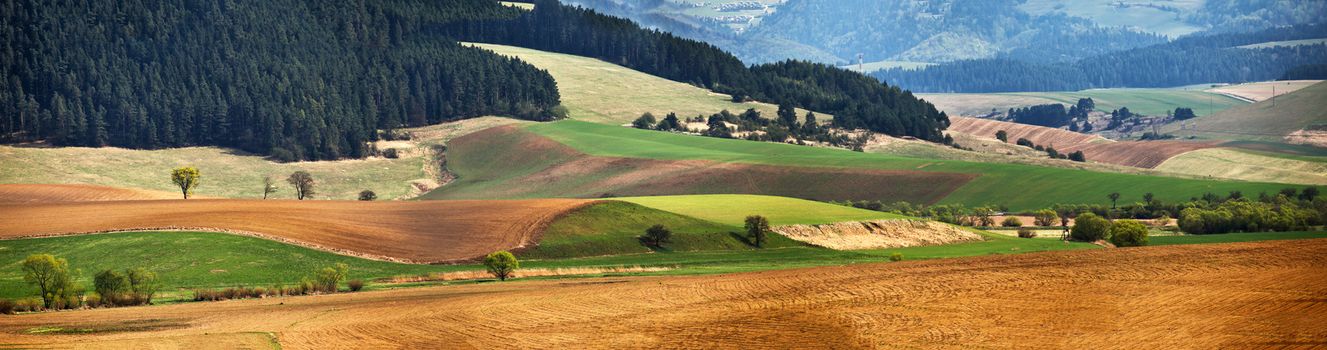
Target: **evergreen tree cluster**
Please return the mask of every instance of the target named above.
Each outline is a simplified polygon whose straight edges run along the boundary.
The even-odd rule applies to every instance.
[[[1068,124],[1072,122],[1075,115],[1068,112],[1062,104],[1056,103],[1051,104],[1037,105],[1015,109],[1009,109],[1008,114],[1011,119],[1017,123],[1057,128]],[[1073,106],[1073,111],[1078,112],[1077,106]]]
[[[151,148],[209,145],[233,147],[286,160],[315,160],[370,156],[377,130],[420,125],[484,115],[506,115],[539,120],[552,118],[548,111],[559,103],[556,85],[548,73],[522,62],[464,46],[438,35],[437,26],[462,19],[515,17],[520,11],[485,0],[451,0],[431,2],[413,0],[355,1],[284,0],[241,2],[224,0],[90,1],[15,0],[0,6],[2,20],[0,78],[0,141],[44,140],[57,145]]]
[[[800,61],[791,61],[748,67],[732,55],[706,43],[682,38],[660,31],[643,29],[629,20],[599,14],[590,9],[561,5],[555,0],[536,0],[534,9],[514,19],[503,18],[451,23],[446,26],[451,34],[464,40],[503,44],[596,58],[654,75],[733,95],[735,100],[751,99],[793,106],[833,114],[838,127],[863,128],[895,136],[910,136],[933,141],[943,140],[942,130],[948,126],[948,117],[909,92],[887,85],[863,75],[827,65]]]
[[[1093,56],[1069,63],[1040,63],[1002,58],[962,60],[915,70],[897,69],[878,71],[872,76],[916,91],[943,92],[1073,91],[1091,88],[1136,87],[1165,87],[1214,82],[1241,82],[1270,80],[1282,77],[1293,68],[1327,61],[1327,45],[1280,46],[1267,48],[1242,48],[1238,46],[1274,41],[1318,38],[1327,36],[1327,25],[1300,25],[1291,27],[1274,28],[1253,33],[1219,34],[1186,37],[1167,43]]]

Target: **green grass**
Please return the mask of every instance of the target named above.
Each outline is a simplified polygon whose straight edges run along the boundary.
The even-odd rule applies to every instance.
[[[753,195],[680,195],[674,196],[633,197],[615,198],[617,200],[634,203],[647,207],[739,227],[744,225],[746,215],[761,215],[769,219],[771,225],[808,224],[819,224],[839,222],[906,218],[898,215],[820,202],[784,197]]]
[[[1162,116],[1178,107],[1192,108],[1197,115],[1207,115],[1230,108],[1248,104],[1240,100],[1227,96],[1208,92],[1158,88],[1114,88],[1112,89],[1094,89],[1071,92],[1032,92],[1002,93],[997,95],[1034,97],[1047,99],[1071,105],[1076,103],[1081,98],[1092,98],[1096,105],[1096,110],[1107,112],[1127,106],[1131,112],[1152,116]]]
[[[1204,244],[1250,242],[1273,240],[1287,240],[1327,238],[1327,231],[1302,231],[1298,232],[1269,232],[1247,233],[1238,233],[1203,235],[1159,236],[1149,238],[1149,245],[1156,246],[1190,244]]]
[[[20,261],[29,255],[45,253],[68,259],[71,267],[80,270],[79,283],[90,289],[92,275],[101,270],[140,267],[157,272],[164,285],[163,292],[179,294],[181,288],[218,288],[238,285],[263,286],[298,283],[300,279],[318,269],[340,263],[351,265],[350,278],[371,278],[436,271],[441,267],[422,265],[410,265],[368,260],[329,253],[263,239],[219,233],[191,232],[134,232],[0,241],[0,297],[15,297],[28,295],[32,291],[22,280]]]
[[[1292,132],[1316,125],[1327,123],[1327,108],[1323,108],[1323,101],[1327,99],[1327,83],[1318,83],[1287,94],[1278,95],[1274,101],[1268,100],[1227,109],[1214,114],[1185,121],[1183,130],[1179,122],[1162,126],[1161,131],[1184,137],[1192,136],[1199,138],[1227,140],[1242,140],[1286,143],[1285,136]]]
[[[739,235],[743,232],[740,222],[735,225],[720,224],[627,202],[610,201],[580,209],[557,220],[546,230],[537,248],[522,252],[517,255],[522,258],[544,259],[648,253],[652,250],[640,244],[636,237],[641,236],[647,228],[657,224],[666,226],[673,233],[672,242],[666,245],[666,249],[673,252],[694,251],[750,250],[755,248]],[[767,241],[766,247],[778,247],[799,246],[803,244],[782,236],[775,235]]]
[[[682,160],[691,159],[778,165],[838,167],[877,169],[914,170],[977,174],[982,175],[949,195],[940,203],[960,203],[971,206],[991,204],[1005,204],[1012,210],[1041,209],[1057,203],[1110,204],[1105,195],[1114,192],[1122,193],[1122,202],[1139,201],[1144,193],[1152,192],[1160,200],[1174,202],[1187,200],[1207,192],[1224,193],[1237,190],[1245,193],[1274,192],[1289,186],[1284,184],[1185,179],[1168,177],[1098,172],[1027,165],[920,159],[881,154],[853,152],[844,150],[684,135],[573,121],[527,125],[527,130],[543,135],[591,155]]]

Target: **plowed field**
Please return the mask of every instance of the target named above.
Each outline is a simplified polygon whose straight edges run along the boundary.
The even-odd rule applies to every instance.
[[[158,191],[120,188],[91,185],[63,184],[0,184],[0,204],[7,203],[67,202],[92,201],[141,200],[180,198],[181,194]]]
[[[1307,348],[1327,346],[1327,265],[1327,239],[1063,252],[844,266],[723,275],[508,282],[322,296],[0,316],[0,346],[141,348],[149,344],[191,347],[268,347],[273,339],[286,349],[359,348],[1028,348],[1111,349]]]
[[[216,230],[257,236],[345,254],[383,260],[424,263],[472,259],[496,250],[522,247],[536,239],[546,225],[561,214],[589,202],[584,200],[475,200],[396,202],[259,200],[165,200],[0,204],[0,239],[33,236],[130,230],[167,229]]]
[[[1088,161],[1151,169],[1173,157],[1186,152],[1218,146],[1222,142],[1216,141],[1190,142],[1182,141],[1124,141],[1116,142],[1097,136],[1053,128],[1001,121],[964,117],[951,117],[951,130],[974,135],[993,138],[997,131],[1005,130],[1008,134],[1010,144],[1021,138],[1025,138],[1037,145],[1054,146],[1060,153],[1069,153],[1082,150]]]

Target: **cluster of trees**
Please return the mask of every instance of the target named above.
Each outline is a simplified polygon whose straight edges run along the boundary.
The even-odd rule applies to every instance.
[[[1112,221],[1092,213],[1085,213],[1075,218],[1075,223],[1070,232],[1069,239],[1086,242],[1107,241],[1118,247],[1141,246],[1148,245],[1148,230],[1147,226],[1136,220],[1125,219]]]
[[[785,104],[779,106],[777,119],[765,119],[758,110],[750,109],[740,114],[734,114],[726,110],[706,117],[700,116],[686,119],[685,122],[706,122],[706,129],[699,133],[704,136],[723,138],[734,138],[740,136],[746,140],[784,143],[789,141],[804,145],[808,140],[839,147],[861,151],[872,134],[867,133],[854,137],[847,134],[835,132],[827,125],[821,125],[814,112],[808,112],[799,122],[794,107]],[[633,127],[641,129],[677,132],[692,132],[675,113],[670,113],[662,119],[658,119],[651,113],[647,112],[632,122]],[[952,137],[945,135],[941,142],[952,144]]]
[[[76,280],[80,272],[71,268],[67,260],[48,254],[34,254],[19,262],[24,274],[23,280],[35,288],[38,294],[39,304],[23,300],[19,303],[7,300],[0,300],[0,313],[11,313],[17,311],[33,311],[71,309],[83,307],[101,307],[143,305],[150,304],[159,287],[156,273],[143,269],[126,269],[122,272],[110,269],[99,271],[94,276],[94,286],[95,294],[85,295],[86,291]]]
[[[917,91],[936,92],[1074,91],[1091,88],[1128,87],[1165,87],[1214,82],[1239,82],[1271,80],[1283,76],[1291,68],[1320,63],[1327,59],[1327,44],[1252,49],[1234,47],[1271,41],[1318,38],[1327,36],[1327,25],[1314,24],[1269,29],[1247,34],[1222,33],[1185,37],[1166,43],[1092,56],[1068,63],[1034,62],[1004,58],[961,60],[919,69],[894,69],[881,71],[871,74],[876,78]]]
[[[1046,152],[1048,156],[1053,159],[1066,159],[1079,162],[1085,162],[1086,158],[1084,153],[1081,150],[1066,154],[1061,153],[1052,146],[1044,146],[1038,145],[1026,138],[1018,138],[1015,143],[1020,146],[1032,148],[1038,151]],[[1003,142],[1008,142],[1008,133],[1003,130],[998,130],[994,137]]]
[[[1013,121],[1023,124],[1035,125],[1056,128],[1064,126],[1072,122],[1075,117],[1068,112],[1063,104],[1055,103],[1018,108],[1016,109],[1012,108],[1008,110],[1008,117]],[[1074,107],[1077,113],[1077,106]],[[1085,118],[1086,113],[1082,113]]]
[[[534,9],[512,19],[502,18],[451,23],[444,26],[451,35],[464,40],[506,44],[597,58],[654,75],[703,87],[733,96],[734,100],[743,101],[751,99],[788,105],[835,115],[835,125],[842,128],[861,128],[894,136],[909,136],[939,142],[945,137],[941,131],[949,125],[948,117],[926,102],[899,88],[887,85],[863,75],[828,65],[801,61],[787,61],[748,67],[735,57],[709,44],[681,38],[665,32],[643,29],[628,20],[602,15],[588,9],[563,5],[554,0],[536,0]]]
[[[1327,64],[1306,64],[1289,69],[1277,80],[1327,80]]]
[[[1301,230],[1311,226],[1327,223],[1327,201],[1320,199],[1309,203],[1293,200],[1281,194],[1268,201],[1260,201],[1244,199],[1225,201],[1215,205],[1185,207],[1179,212],[1178,225],[1182,231],[1192,234],[1211,234],[1235,232],[1252,232]]]
[[[216,290],[202,289],[196,289],[192,290],[194,301],[218,301],[236,299],[273,297],[278,296],[289,296],[336,293],[340,291],[339,285],[348,278],[349,266],[343,263],[338,263],[332,266],[316,270],[309,276],[304,276],[298,284],[290,285],[279,285],[268,288],[260,287],[233,287]],[[366,284],[363,280],[349,280],[347,286],[349,291],[354,292],[362,290]]]
[[[377,130],[429,124],[484,115],[506,115],[535,120],[552,120],[560,97],[550,74],[523,62],[459,44],[436,29],[440,24],[473,19],[514,17],[521,12],[487,0],[421,1],[341,1],[280,0],[252,2],[162,1],[147,2],[19,0],[0,8],[0,18],[7,30],[0,34],[0,142],[43,140],[56,145],[152,148],[210,145],[233,147],[287,161],[370,156]]]

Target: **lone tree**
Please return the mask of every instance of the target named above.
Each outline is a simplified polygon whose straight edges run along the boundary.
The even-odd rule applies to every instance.
[[[1070,235],[1072,239],[1077,241],[1092,242],[1109,238],[1111,224],[1109,220],[1100,217],[1092,213],[1084,213],[1075,219],[1075,224],[1072,228]]]
[[[264,177],[263,199],[268,199],[269,195],[276,192],[277,188],[272,177],[269,175]]]
[[[757,215],[752,215],[745,218],[745,227],[748,239],[757,247],[763,247],[767,240],[767,235],[770,230],[769,223],[765,217]]]
[[[1002,142],[1008,143],[1008,135],[1006,131],[1004,130],[998,130],[995,135],[996,138]]]
[[[300,200],[310,197],[315,194],[314,188],[315,186],[315,182],[311,175],[308,172],[300,170],[293,173],[288,177],[287,182],[291,184],[296,191],[297,197]]]
[[[358,199],[361,201],[373,201],[377,199],[376,193],[370,190],[364,190],[359,193]]]
[[[28,256],[22,263],[22,268],[24,272],[24,280],[37,288],[40,293],[45,307],[49,309],[54,307],[58,298],[63,298],[73,294],[74,287],[67,260],[62,258],[57,258],[49,254],[38,254]]]
[[[515,270],[519,268],[519,262],[512,253],[505,251],[497,251],[486,256],[484,260],[484,264],[490,274],[502,281],[512,276]]]
[[[180,167],[182,168],[177,168],[172,171],[172,182],[178,186],[182,192],[184,199],[188,199],[192,193],[194,188],[197,186],[200,178],[200,173],[195,167]]]
[[[646,230],[644,235],[639,238],[642,243],[647,246],[657,248],[662,248],[662,244],[671,242],[671,231],[664,226],[659,224],[656,224]]]
[[[1143,246],[1148,245],[1148,228],[1143,224],[1134,220],[1119,220],[1112,225],[1110,231],[1110,239],[1111,243],[1118,247]]]
[[[1113,192],[1108,195],[1108,197],[1112,202],[1112,209],[1116,209],[1116,204],[1117,200],[1121,197],[1121,194],[1117,192]]]

